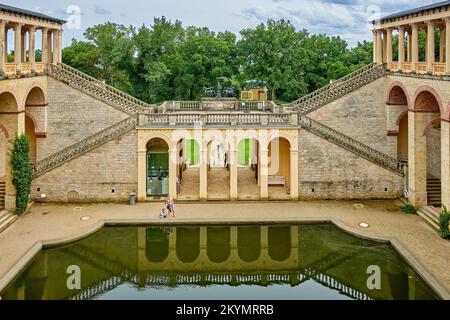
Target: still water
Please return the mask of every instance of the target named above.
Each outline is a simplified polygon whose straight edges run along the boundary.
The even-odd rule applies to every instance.
[[[347,234],[330,224],[316,225],[252,226],[114,227],[105,228],[85,239],[67,246],[43,250],[24,271],[2,294],[2,299],[29,299],[36,300],[75,299],[231,299],[235,300],[282,299],[330,299],[337,300],[400,299],[437,299],[436,295],[412,268],[407,265],[389,245],[363,240]]]

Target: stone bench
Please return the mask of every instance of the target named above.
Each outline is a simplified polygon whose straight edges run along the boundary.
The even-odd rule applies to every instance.
[[[284,176],[269,176],[268,179],[268,185],[282,185],[285,189],[286,185],[286,181]]]

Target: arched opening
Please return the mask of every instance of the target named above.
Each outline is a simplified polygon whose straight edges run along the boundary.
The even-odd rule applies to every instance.
[[[261,228],[256,226],[246,226],[242,227],[238,227],[238,254],[241,259],[246,262],[254,262],[259,258],[261,250]]]
[[[269,174],[268,178],[269,190],[269,199],[277,200],[282,199],[290,199],[290,181],[291,177],[290,166],[290,151],[291,147],[289,141],[284,138],[276,138],[271,141],[268,148],[269,166]]]
[[[219,139],[212,139],[207,146],[207,165],[208,169],[207,182],[207,186],[208,200],[229,200],[230,196],[230,168],[229,164],[230,154],[230,146]]]
[[[4,92],[0,94],[0,115],[7,113],[14,113],[18,112],[18,106],[15,98],[14,95],[9,92]],[[4,123],[6,122],[1,122]]]
[[[260,146],[258,140],[248,138],[241,140],[238,144],[238,196],[239,200],[260,200],[259,178],[258,174],[259,152]]]
[[[169,194],[169,147],[165,140],[159,138],[155,138],[150,140],[147,144],[147,195],[153,197],[164,196]]]
[[[398,129],[397,144],[397,150],[398,160],[407,163],[408,159],[408,112],[405,112],[400,118],[398,122],[398,126],[399,130]]]
[[[41,88],[37,87],[34,87],[29,93],[26,100],[26,107],[41,106],[45,106],[46,104],[46,100],[45,95]]]
[[[270,257],[274,260],[279,261],[283,261],[289,258],[291,254],[291,230],[289,226],[278,226],[274,227],[268,227],[268,250]]]
[[[408,101],[406,95],[404,91],[400,86],[396,85],[390,91],[388,99],[387,104],[392,105],[408,105]]]
[[[210,261],[217,263],[221,263],[225,261],[229,258],[230,254],[230,227],[207,227],[207,254]]]
[[[200,173],[200,146],[196,139],[181,139],[177,145],[177,178],[178,176],[177,192],[179,200],[199,200]]]
[[[146,231],[146,252],[147,260],[151,262],[163,262],[168,257],[169,251],[169,238],[167,232],[162,228],[148,228]]]
[[[18,106],[14,95],[8,92],[4,92],[0,94],[0,182],[5,182],[6,176],[8,174],[7,167],[8,157],[8,153],[9,147],[8,140],[14,137],[15,133],[16,133],[20,130],[19,126],[18,111]],[[4,208],[4,201],[0,200],[0,208]]]
[[[412,172],[414,175],[413,186],[415,189],[426,193],[426,204],[434,206],[440,209],[442,200],[441,195],[441,124],[440,120],[441,116],[440,107],[437,96],[433,89],[424,89],[417,94],[414,103],[414,122],[415,126],[414,139],[415,146],[414,151],[414,156],[415,160],[413,164],[414,168]]]
[[[200,252],[200,228],[196,227],[177,227],[176,232],[176,238],[177,236],[176,245],[176,251],[178,259],[184,263],[191,263],[195,261],[198,257]]]
[[[29,142],[29,155],[31,163],[32,163],[36,162],[37,156],[37,144],[35,130],[35,125],[33,119],[27,115],[25,117],[25,133],[28,138]]]

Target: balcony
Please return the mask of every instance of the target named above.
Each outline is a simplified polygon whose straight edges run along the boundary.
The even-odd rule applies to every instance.
[[[393,61],[388,64],[388,70],[392,72],[396,72],[409,73],[413,72],[413,68],[416,74],[425,74],[429,73],[428,68],[427,62],[419,62],[414,65],[413,63],[409,62],[405,62],[401,65],[399,62]],[[450,71],[446,70],[446,63],[432,63],[432,70],[431,74],[438,76],[443,76],[450,72]]]
[[[4,74],[7,76],[14,76],[20,74],[29,74],[36,73],[41,74],[45,72],[46,70],[46,64],[42,62],[28,63],[30,62],[24,62],[19,65],[15,63],[6,63],[4,66]]]

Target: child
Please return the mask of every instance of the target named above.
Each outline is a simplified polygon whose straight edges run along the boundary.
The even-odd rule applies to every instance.
[[[166,219],[167,217],[167,213],[165,208],[164,207],[161,211],[160,216],[159,215],[160,219]]]

